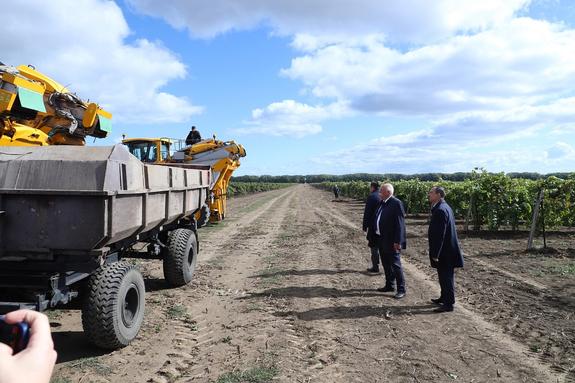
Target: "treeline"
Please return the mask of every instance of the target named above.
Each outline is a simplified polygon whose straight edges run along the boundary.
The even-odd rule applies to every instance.
[[[310,183],[333,182],[340,182],[359,181],[368,182],[374,180],[388,180],[393,181],[417,179],[421,181],[464,181],[473,177],[474,172],[459,172],[455,173],[425,173],[408,175],[393,173],[383,174],[360,173],[341,175],[329,175],[325,174],[315,175],[289,175],[273,176],[269,175],[253,176],[248,175],[244,176],[232,177],[232,181],[237,182],[260,182],[283,183]],[[562,179],[568,179],[573,173],[552,173],[544,175],[532,172],[516,172],[506,174],[509,178],[516,179],[539,180],[545,179],[551,177],[556,177]],[[498,173],[488,173],[492,175]]]
[[[543,223],[548,227],[564,226],[575,227],[575,173],[563,178],[552,176],[536,180],[516,178],[504,173],[492,174],[485,171],[474,171],[469,178],[463,181],[451,181],[447,180],[429,181],[415,179],[403,180],[379,179],[392,182],[395,188],[395,195],[403,201],[408,214],[429,214],[429,205],[426,194],[433,185],[443,186],[447,192],[446,199],[452,207],[457,218],[467,220],[474,230],[488,229],[493,230],[508,228],[515,230],[521,227],[531,226],[533,208],[541,189],[544,194],[542,219],[537,221],[539,225]],[[369,193],[369,183],[360,181],[348,182],[324,182],[318,185],[323,189],[330,190],[337,184],[342,195],[354,198],[365,199]]]
[[[234,181],[229,184],[227,193],[228,197],[229,197],[267,191],[274,190],[287,187],[293,185],[286,183],[259,182],[240,182]]]

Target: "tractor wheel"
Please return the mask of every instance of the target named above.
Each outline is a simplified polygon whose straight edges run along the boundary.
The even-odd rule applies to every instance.
[[[135,267],[123,262],[117,262],[101,268],[89,278],[82,311],[82,320],[84,331],[90,342],[99,347],[107,349],[118,349],[126,346],[135,338],[139,331],[143,321],[145,305],[145,289],[143,277]]]
[[[167,248],[164,252],[164,257],[163,268],[166,281],[172,286],[176,287],[185,285],[191,282],[197,259],[197,238],[195,232],[189,229],[178,228],[170,233],[167,244]]]
[[[197,227],[200,228],[207,225],[209,223],[210,217],[210,211],[209,206],[204,204],[200,209],[199,213],[197,216]]]

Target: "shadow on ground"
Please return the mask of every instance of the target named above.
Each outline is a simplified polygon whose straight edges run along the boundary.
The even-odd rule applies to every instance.
[[[273,314],[278,317],[287,317],[294,316],[298,319],[303,321],[328,320],[357,319],[374,316],[381,316],[391,320],[394,317],[409,315],[450,315],[448,314],[438,314],[433,311],[437,306],[430,304],[428,305],[389,306],[365,306],[343,307],[328,307],[313,309],[306,311],[297,312],[293,311],[283,312],[277,312]]]
[[[173,289],[173,287],[169,286],[165,279],[161,278],[162,279],[150,278],[144,278],[145,289],[147,293],[148,292],[160,291],[164,290]]]
[[[313,287],[305,286],[292,286],[290,287],[269,289],[258,293],[253,293],[245,297],[239,298],[240,299],[249,299],[265,297],[288,298],[318,298],[323,297],[327,298],[348,297],[368,297],[372,296],[393,298],[393,295],[386,295],[374,289],[352,289],[342,290],[335,288],[330,288],[318,286]]]
[[[350,269],[332,270],[321,269],[317,269],[297,270],[292,269],[288,270],[284,270],[275,272],[265,273],[260,274],[251,276],[248,278],[268,278],[278,276],[299,276],[322,275],[354,274],[377,275],[379,274],[370,273],[366,271],[362,271]]]
[[[101,349],[89,343],[83,331],[63,331],[61,332],[53,332],[52,336],[56,350],[58,354],[57,363],[63,363],[87,358],[100,356],[112,352]]]

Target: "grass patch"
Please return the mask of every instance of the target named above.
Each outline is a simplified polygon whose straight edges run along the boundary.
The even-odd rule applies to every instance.
[[[540,277],[547,275],[563,276],[564,277],[575,276],[575,262],[571,262],[566,264],[561,264],[555,260],[549,260],[538,268],[531,271],[530,273],[535,276]]]
[[[175,305],[168,307],[165,312],[167,316],[171,319],[181,319],[185,318],[188,314],[187,309],[184,305],[179,304],[175,304]]]
[[[56,321],[62,318],[62,311],[58,310],[47,310],[49,311],[45,311],[44,313],[48,318],[51,321]]]
[[[258,366],[247,370],[239,372],[230,372],[223,375],[219,377],[216,383],[264,383],[269,382],[278,375],[279,371],[275,366]]]
[[[283,277],[282,273],[283,269],[275,267],[269,267],[264,271],[260,274],[260,278],[259,285],[264,288],[274,286],[280,284]]]
[[[230,222],[230,218],[226,218],[225,220],[213,223],[209,223],[209,224],[198,229],[200,235],[206,235],[220,230],[227,226],[228,222]]]
[[[191,331],[198,331],[198,325],[196,321],[192,317],[185,306],[181,304],[175,304],[169,307],[165,310],[165,314],[167,315],[169,319],[182,321]]]
[[[220,269],[223,269],[225,262],[225,258],[222,256],[216,256],[216,257],[209,259],[206,263],[211,266],[213,266]]]
[[[50,383],[73,383],[71,382],[73,381],[66,377],[57,376],[53,376],[50,381]]]
[[[87,369],[91,369],[100,375],[108,375],[112,372],[112,368],[98,360],[95,356],[90,358],[80,360],[75,363],[71,364],[71,367],[76,368],[83,370]]]
[[[254,202],[238,210],[238,212],[242,213],[246,213],[257,209],[261,207],[277,196],[275,195],[268,195],[261,198],[259,198]]]
[[[566,265],[562,265],[552,266],[548,268],[549,272],[549,273],[558,275],[565,276],[575,275],[575,263],[573,263]]]

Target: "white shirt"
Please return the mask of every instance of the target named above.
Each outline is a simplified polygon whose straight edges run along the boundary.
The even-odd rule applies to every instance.
[[[377,235],[381,235],[379,229],[379,223],[381,215],[383,208],[383,204],[387,203],[387,201],[393,196],[391,196],[386,199],[382,201],[382,203],[379,208],[377,214],[376,227],[376,231],[375,231]]]

